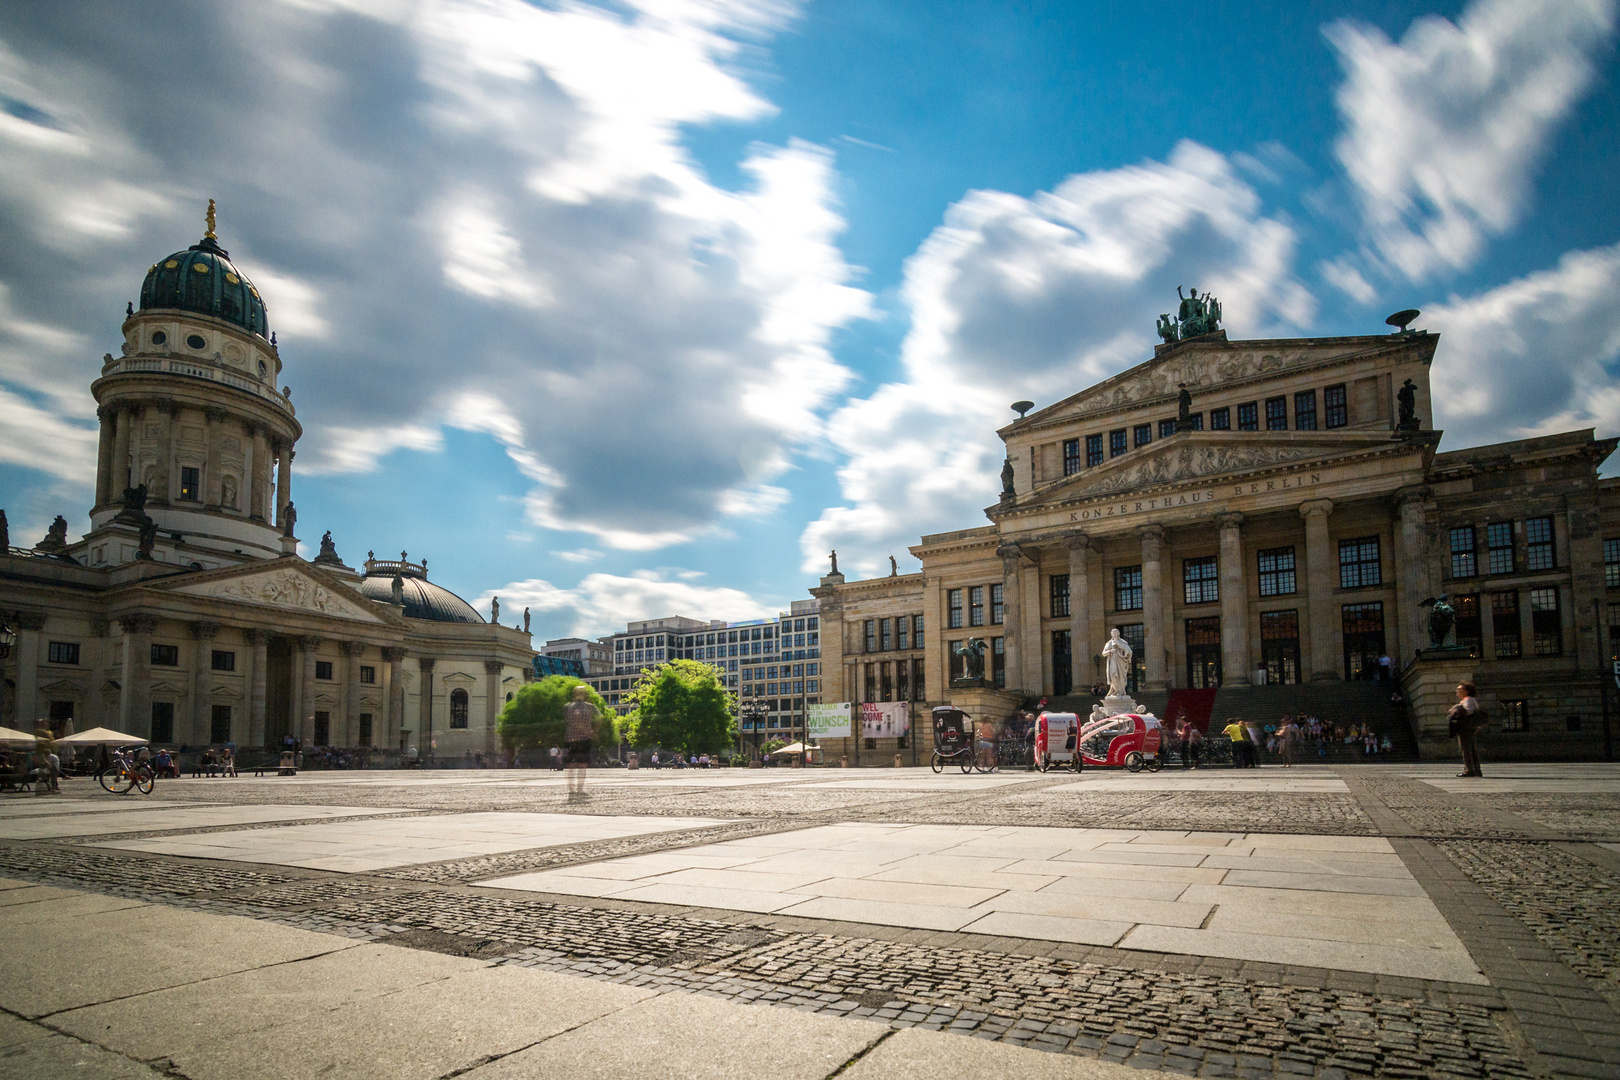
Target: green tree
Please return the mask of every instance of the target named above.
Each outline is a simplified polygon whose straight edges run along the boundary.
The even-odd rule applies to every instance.
[[[588,699],[597,709],[598,718],[593,742],[599,747],[610,747],[617,744],[616,718],[599,695],[582,680],[573,676],[551,675],[522,687],[504,707],[496,722],[503,747],[510,748],[545,748],[566,745],[565,707],[571,701],[574,686],[585,685],[590,692]]]
[[[627,698],[633,709],[626,719],[629,742],[638,748],[658,747],[686,754],[713,752],[729,748],[735,741],[734,697],[723,687],[715,670],[705,662],[677,659],[643,671]]]

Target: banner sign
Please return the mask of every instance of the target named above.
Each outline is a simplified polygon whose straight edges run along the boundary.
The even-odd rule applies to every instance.
[[[828,703],[807,705],[806,732],[807,738],[846,738],[851,736],[850,703]]]
[[[881,703],[864,703],[860,705],[862,734],[866,738],[895,738],[909,734],[910,710],[907,702],[886,702]]]

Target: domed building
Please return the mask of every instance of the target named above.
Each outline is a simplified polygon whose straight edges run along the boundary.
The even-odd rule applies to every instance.
[[[533,670],[528,631],[490,624],[461,597],[428,580],[426,561],[366,559],[362,573],[344,563],[328,531],[314,560],[300,558],[291,481],[295,442],[302,435],[264,298],[218,240],[212,200],[202,240],[153,263],[126,313],[120,356],[107,355],[92,388],[101,425],[91,529],[72,543],[63,517],[35,547],[0,546],[0,609],[18,637],[4,670],[0,723],[28,731],[41,719],[58,731],[105,726],[171,745],[278,749],[287,744],[402,751],[455,758],[496,752],[495,717]]]

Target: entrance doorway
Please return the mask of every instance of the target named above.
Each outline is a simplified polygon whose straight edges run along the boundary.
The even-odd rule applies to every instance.
[[[59,737],[67,733],[66,728],[69,722],[73,720],[74,712],[74,701],[52,700],[49,704],[49,726],[53,736]]]
[[[1296,684],[1300,682],[1300,646],[1298,609],[1264,613],[1260,615],[1262,658],[1268,684]]]
[[[1222,678],[1221,637],[1219,616],[1185,620],[1187,653],[1188,685],[1190,689],[1214,689],[1220,686]]]
[[[1379,675],[1379,657],[1386,651],[1382,602],[1343,605],[1342,619],[1344,658],[1344,677],[1348,680],[1374,679]]]
[[[1067,695],[1072,689],[1071,639],[1069,630],[1056,630],[1051,633],[1052,670],[1053,696]]]
[[[296,732],[292,719],[293,707],[292,688],[293,652],[291,639],[284,637],[272,637],[267,644],[265,740],[267,746],[274,749],[281,748],[283,737]]]

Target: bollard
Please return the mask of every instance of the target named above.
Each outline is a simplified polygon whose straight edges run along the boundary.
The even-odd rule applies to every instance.
[[[845,768],[849,768],[849,762],[847,756],[841,756],[840,761],[840,767]]]
[[[894,764],[897,769],[902,767],[902,755],[896,752],[894,760]]]

